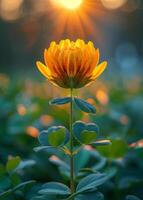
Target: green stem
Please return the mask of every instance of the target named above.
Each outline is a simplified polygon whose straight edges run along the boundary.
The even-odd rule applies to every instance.
[[[71,178],[70,182],[70,186],[72,194],[73,194],[75,190],[74,185],[74,163],[73,148],[73,132],[72,128],[73,120],[73,91],[71,88],[70,93],[71,98],[70,109],[70,149],[71,153],[70,160],[70,178]]]

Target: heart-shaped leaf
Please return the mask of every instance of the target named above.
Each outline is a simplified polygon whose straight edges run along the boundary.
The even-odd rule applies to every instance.
[[[85,123],[81,121],[78,121],[74,123],[73,126],[73,131],[75,136],[79,141],[79,142],[84,144],[88,144],[95,141],[96,138],[98,133],[99,133],[99,129],[97,125],[94,123]]]
[[[70,189],[65,185],[61,183],[55,182],[50,182],[45,184],[41,187],[43,188],[37,193],[44,195],[70,195],[71,193]]]
[[[52,99],[49,103],[52,105],[61,105],[66,104],[71,102],[71,97],[66,97],[64,98],[58,98]]]
[[[105,146],[97,146],[97,149],[103,156],[114,159],[114,158],[118,158],[123,157],[126,153],[128,149],[128,146],[125,140],[121,139],[115,139],[114,141],[113,139],[111,145]]]
[[[64,127],[59,129],[58,129],[54,131],[52,131],[52,133],[48,135],[48,140],[50,145],[55,146],[59,146],[64,143],[66,136],[66,131]]]
[[[84,130],[81,135],[81,141],[85,144],[89,144],[90,142],[95,140],[96,136],[95,132],[93,131]]]
[[[87,113],[91,113],[95,114],[96,112],[96,111],[95,107],[82,99],[76,98],[74,98],[74,101],[75,103],[78,107],[79,108],[83,111]]]
[[[56,147],[64,145],[68,142],[69,138],[69,133],[67,129],[65,127],[61,126],[53,126],[55,127],[51,127],[46,131],[42,131],[39,136],[38,139],[41,145],[44,146],[52,146]]]

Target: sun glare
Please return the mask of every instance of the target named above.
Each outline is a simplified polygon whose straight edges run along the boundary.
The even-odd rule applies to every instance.
[[[77,8],[82,4],[83,0],[58,0],[58,3],[65,7],[65,8],[70,9],[72,10]]]
[[[50,0],[51,6],[52,4],[51,16],[54,20],[53,27],[56,31],[55,35],[57,39],[60,39],[63,35],[70,38],[74,40],[78,37],[83,38],[87,35],[93,36],[94,37],[98,35],[99,36],[98,38],[102,37],[102,33],[99,33],[98,24],[94,23],[95,18],[97,20],[102,17],[100,16],[105,16],[104,11],[100,2],[99,1],[91,0]]]

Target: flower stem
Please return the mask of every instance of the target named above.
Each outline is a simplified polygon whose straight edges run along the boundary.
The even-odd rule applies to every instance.
[[[70,186],[72,194],[73,194],[75,190],[74,185],[74,163],[73,148],[73,132],[72,128],[73,120],[73,91],[71,88],[70,93],[71,98],[70,109],[70,149],[71,153],[70,160],[70,178],[71,178],[70,182]]]

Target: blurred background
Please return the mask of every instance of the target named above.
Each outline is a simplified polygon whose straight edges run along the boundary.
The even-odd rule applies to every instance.
[[[61,89],[50,84],[38,71],[35,65],[36,60],[43,60],[43,52],[49,45],[52,40],[57,41],[68,38],[74,40],[78,38],[84,39],[85,41],[92,40],[101,53],[101,60],[108,60],[108,67],[101,77],[92,85],[79,91],[75,91],[75,94],[97,107],[97,115],[88,115],[75,109],[74,120],[82,120],[86,122],[96,122],[100,128],[100,134],[98,138],[108,139],[112,140],[112,145],[107,149],[105,148],[92,151],[88,148],[82,152],[76,160],[76,167],[79,165],[78,171],[82,167],[92,167],[97,163],[94,169],[103,171],[114,166],[117,173],[112,173],[112,180],[100,189],[109,200],[125,200],[125,196],[132,194],[142,199],[143,173],[143,80],[143,0],[82,0],[72,0],[75,4],[80,3],[79,7],[72,9],[70,4],[65,4],[68,0],[0,0],[0,193],[8,190],[19,183],[28,180],[36,180],[37,184],[26,192],[15,194],[16,198],[4,198],[7,200],[33,200],[40,184],[51,180],[58,181],[62,179],[64,183],[68,183],[69,179],[61,166],[54,165],[55,155],[61,159],[66,159],[63,155],[57,154],[54,150],[47,153],[44,152],[34,153],[33,148],[39,145],[37,138],[41,130],[46,129],[52,125],[61,125],[69,126],[69,107],[65,106],[57,107],[49,106],[48,102],[52,97],[68,96],[68,91]],[[21,156],[22,164],[16,174],[15,178],[5,172],[5,166],[11,156]]]
[[[142,73],[142,69],[143,61],[142,57],[143,51],[143,25],[142,27],[143,19],[143,2],[140,0],[84,0],[83,5],[73,11],[60,6],[58,1],[52,0],[39,0],[35,2],[34,0],[0,0],[0,68],[1,72],[5,72],[12,75],[18,72],[23,72],[29,76],[31,72],[34,74],[36,73],[35,66],[35,61],[38,59],[43,59],[42,55],[44,48],[48,47],[50,41],[54,40],[58,41],[66,38],[75,39],[80,37],[87,41],[92,40],[96,46],[100,48],[102,57],[109,61],[108,73],[110,74],[115,70],[116,70],[126,76],[130,75],[134,75],[137,73]]]

